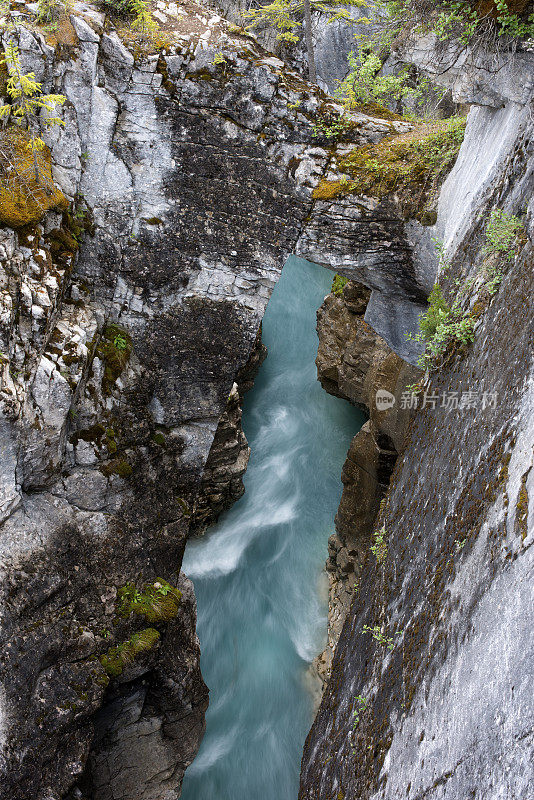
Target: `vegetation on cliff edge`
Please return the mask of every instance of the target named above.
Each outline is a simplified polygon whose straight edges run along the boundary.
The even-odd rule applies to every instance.
[[[384,139],[380,142],[355,149],[341,160],[339,166],[344,174],[339,180],[323,180],[313,192],[313,198],[327,200],[350,195],[363,195],[379,199],[389,196],[395,197],[405,217],[414,217],[427,224],[433,224],[435,220],[434,206],[440,186],[456,160],[464,136],[466,119],[455,117],[450,119],[419,126],[413,131]]]

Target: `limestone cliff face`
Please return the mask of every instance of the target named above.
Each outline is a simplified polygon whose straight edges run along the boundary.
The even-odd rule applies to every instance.
[[[332,147],[311,134],[316,109],[331,102],[247,37],[232,37],[222,19],[191,3],[178,15],[171,4],[159,10],[163,42],[157,52],[121,31],[93,4],[75,3],[61,42],[48,41],[33,25],[30,6],[21,10],[16,34],[25,71],[32,70],[45,89],[66,94],[65,128],[48,132],[55,180],[72,203],[71,213],[51,211],[33,228],[0,230],[2,370],[0,585],[1,594],[0,793],[2,800],[58,800],[69,794],[100,800],[173,800],[200,741],[208,693],[200,674],[193,591],[179,569],[206,462],[232,389],[253,350],[264,309],[288,253],[307,253],[305,230],[315,206],[311,192],[328,168]],[[351,224],[375,245],[376,292],[417,304],[424,295],[403,231],[400,257],[389,266],[389,249],[379,244],[400,227],[395,211],[365,200]],[[371,143],[407,125],[355,116],[354,143]],[[331,247],[332,266],[347,256],[345,239]],[[356,263],[348,270],[353,278],[365,268]],[[235,445],[241,454],[247,449],[239,435]]]
[[[496,66],[480,55],[452,61],[442,78],[454,91],[456,101],[474,103],[458,160],[442,190],[435,233],[444,243],[452,281],[470,279],[471,307],[477,318],[475,342],[462,353],[457,353],[425,383],[427,403],[414,412],[405,444],[401,443],[402,419],[394,419],[388,442],[399,453],[384,501],[378,510],[377,412],[367,401],[372,418],[353,443],[344,470],[344,489],[330,567],[339,580],[345,570],[353,584],[351,603],[334,654],[331,675],[303,754],[300,799],[446,800],[531,797],[534,791],[533,773],[532,630],[533,453],[534,353],[534,202],[532,57],[525,54]],[[384,345],[355,318],[346,298],[330,298],[319,313],[319,376],[327,389],[360,403],[370,387],[383,387],[375,363],[385,357]],[[521,216],[526,231],[520,247],[506,267],[502,284],[492,301],[484,291],[481,273],[483,231],[492,207]],[[407,53],[420,65],[439,64],[431,42],[424,42]],[[409,234],[424,258],[427,235],[414,225]],[[385,549],[371,552],[371,531],[381,531]],[[334,597],[344,612],[349,597]],[[348,595],[346,578],[340,590]],[[336,614],[331,638],[335,644]]]
[[[332,15],[328,12],[312,12],[312,20],[313,38],[318,85],[325,91],[333,94],[338,85],[338,81],[342,80],[348,72],[348,54],[357,47],[353,26],[338,20],[330,21]],[[277,39],[277,32],[266,26],[254,30],[255,37],[266,47],[281,58],[293,69],[305,77],[308,73],[307,55],[301,28],[296,30],[299,40],[295,45],[285,45]],[[245,0],[214,0],[209,4],[220,10],[225,18],[239,26],[249,26],[251,21],[242,14],[252,6]],[[362,9],[355,7],[346,7],[354,20],[365,14]]]
[[[239,373],[230,393],[225,411],[220,419],[203,472],[202,479],[196,499],[189,532],[199,534],[216,521],[220,514],[242,496],[245,490],[242,478],[246,471],[250,455],[250,449],[241,425],[242,409],[241,405],[244,395],[253,385],[256,374],[267,354],[267,349],[261,342],[261,325],[248,363]]]

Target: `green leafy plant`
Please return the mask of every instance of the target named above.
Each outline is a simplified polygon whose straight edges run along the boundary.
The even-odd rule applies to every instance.
[[[102,378],[102,386],[105,394],[109,394],[113,386],[123,371],[127,364],[131,354],[132,348],[132,340],[128,333],[122,328],[115,324],[109,324],[104,330],[96,351],[98,356],[104,363],[104,370]]]
[[[518,13],[511,11],[509,0],[493,0],[493,4],[478,2],[471,0],[373,0],[368,3],[370,20],[377,24],[370,36],[363,36],[364,41],[371,43],[373,47],[384,50],[389,48],[393,40],[406,31],[421,34],[434,33],[439,41],[454,41],[462,47],[475,44],[496,48],[499,39],[503,40],[501,47],[509,47],[513,49],[517,40],[526,39],[534,35],[534,14],[528,15],[528,2],[516,4],[520,7]]]
[[[331,291],[334,295],[339,297],[342,296],[344,288],[348,282],[348,280],[346,277],[335,274],[332,284]]]
[[[380,626],[376,625],[372,627],[368,625],[363,625],[363,633],[370,633],[375,641],[381,645],[386,646],[389,651],[394,650],[394,641],[393,637],[387,636],[383,634]],[[396,636],[397,635],[401,635],[402,632],[397,632]]]
[[[482,256],[486,257],[490,255],[497,254],[501,255],[506,261],[512,261],[514,257],[519,236],[524,229],[522,221],[517,217],[499,209],[493,209],[486,227],[485,236],[486,242],[482,249]]]
[[[464,0],[457,2],[451,2],[446,4],[436,17],[433,26],[433,30],[439,40],[444,41],[453,38],[457,39],[464,44],[468,44],[476,32],[478,18],[476,10],[464,2]]]
[[[4,64],[7,68],[8,76],[6,88],[10,101],[0,107],[0,119],[6,124],[10,122],[16,125],[23,125],[29,132],[28,148],[34,154],[45,149],[45,143],[40,135],[40,112],[44,110],[50,114],[55,111],[56,107],[64,104],[66,100],[65,95],[53,94],[42,94],[42,84],[37,81],[33,72],[24,73],[21,64],[18,47],[9,41],[5,46],[4,55],[0,60],[0,64]],[[66,124],[59,117],[46,115],[43,122],[48,129]],[[36,155],[34,160],[35,178],[39,181],[39,163]]]
[[[143,37],[149,38],[154,35],[158,28],[158,24],[150,12],[150,4],[145,0],[100,0],[100,5],[119,16],[133,17],[131,24],[131,29]]]
[[[4,129],[0,132],[0,171],[2,175],[0,186],[0,222],[16,228],[39,220],[46,211],[52,208],[67,209],[68,202],[63,194],[55,185],[52,177],[50,152],[41,136],[42,125],[48,128],[64,125],[63,121],[54,114],[56,107],[62,105],[66,98],[62,95],[43,93],[41,84],[37,81],[33,72],[25,73],[22,67],[19,49],[11,39],[17,22],[8,0],[0,0],[0,30],[4,35],[4,51],[0,58],[0,63],[7,74],[4,102],[0,107],[0,120]]]
[[[128,346],[127,340],[123,334],[119,333],[114,336],[113,341],[113,345],[117,350],[122,351],[126,350]]]
[[[393,101],[397,101],[423,111],[427,98],[433,93],[434,108],[438,105],[447,89],[436,90],[427,78],[420,76],[414,79],[408,67],[403,67],[398,74],[380,75],[383,59],[374,51],[369,52],[364,48],[357,52],[351,52],[348,57],[349,72],[346,78],[340,81],[335,93],[343,102],[348,111],[357,110],[390,118],[397,118],[384,106]]]
[[[329,139],[337,139],[342,137],[349,132],[354,126],[354,121],[345,112],[341,113],[339,111],[330,109],[325,109],[319,113],[315,119],[312,131],[313,137],[325,137]]]
[[[497,32],[499,36],[510,36],[514,38],[527,38],[534,35],[534,13],[529,16],[527,20],[523,19],[517,14],[510,11],[507,0],[493,0],[497,11]]]
[[[37,9],[37,20],[39,24],[50,25],[65,17],[66,15],[72,7],[72,0],[38,0]]]
[[[316,76],[314,52],[311,24],[311,11],[317,11],[329,14],[329,22],[336,20],[342,20],[350,24],[356,22],[350,13],[348,6],[359,7],[366,7],[368,0],[272,0],[264,4],[259,4],[257,8],[251,8],[242,15],[250,21],[247,30],[259,27],[269,27],[277,31],[277,39],[286,44],[296,44],[299,40],[299,33],[304,21],[306,43],[308,58],[309,78],[312,83],[316,83]]]
[[[474,328],[476,320],[488,304],[488,300],[479,300],[474,304],[472,314],[464,310],[462,305],[477,282],[476,274],[462,281],[458,279],[451,284],[456,290],[456,298],[452,304],[447,302],[440,284],[436,283],[428,299],[430,305],[426,313],[420,316],[420,330],[418,334],[408,337],[425,344],[425,350],[418,360],[419,366],[423,369],[436,369],[452,343],[465,345],[474,340]],[[482,262],[477,274],[482,273],[484,280],[482,287],[489,299],[495,294],[504,277],[503,265],[512,261],[516,253],[524,228],[522,221],[517,217],[498,209],[493,209],[485,229],[485,243],[481,250]],[[438,251],[440,255],[440,276],[446,276],[451,266],[446,260],[441,243],[437,242]]]
[[[420,328],[423,340],[429,341],[435,336],[440,326],[447,322],[451,313],[451,309],[449,305],[445,300],[441,286],[436,282],[428,298],[429,308],[427,312],[420,317]]]
[[[133,30],[140,34],[141,36],[148,37],[152,36],[158,28],[157,22],[156,21],[150,12],[148,3],[143,0],[131,0],[131,6],[134,12],[135,16],[131,26]]]
[[[133,613],[144,616],[147,621],[152,623],[168,621],[175,618],[178,614],[182,593],[162,578],[157,578],[154,582],[145,584],[142,590],[138,590],[133,583],[129,583],[119,589],[118,593],[117,612],[119,616],[126,617]]]
[[[385,526],[381,526],[383,527],[373,533],[374,544],[371,547],[371,551],[375,557],[378,564],[382,563],[386,560],[388,552],[388,547],[385,539],[387,534]]]
[[[428,298],[429,306],[427,311],[419,317],[420,330],[416,335],[409,334],[407,338],[424,344],[425,348],[418,360],[418,365],[421,369],[428,370],[436,369],[451,346],[455,344],[466,345],[474,340],[474,328],[476,320],[469,312],[464,311],[460,303],[461,291],[456,299],[450,306],[445,298],[441,286],[436,282]]]
[[[369,702],[364,696],[360,695],[355,698],[355,703],[357,704],[357,708],[353,712],[353,731],[357,728],[360,718],[361,713],[369,706]]]

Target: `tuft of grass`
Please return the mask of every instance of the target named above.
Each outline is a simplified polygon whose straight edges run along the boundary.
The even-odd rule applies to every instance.
[[[117,613],[122,617],[127,617],[131,614],[137,614],[145,617],[147,621],[153,623],[169,621],[177,616],[182,595],[180,591],[162,578],[158,578],[152,583],[146,583],[140,592],[133,583],[128,583],[118,591]]]

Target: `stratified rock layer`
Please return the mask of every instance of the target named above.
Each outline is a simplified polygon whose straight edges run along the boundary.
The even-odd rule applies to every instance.
[[[317,314],[319,345],[316,362],[318,377],[325,391],[350,401],[367,412],[370,418],[352,441],[342,472],[343,491],[335,522],[336,533],[329,539],[329,558],[326,566],[329,578],[328,644],[317,660],[317,666],[324,683],[329,678],[333,654],[355,591],[358,587],[380,504],[386,492],[398,453],[402,449],[411,417],[410,409],[403,407],[402,397],[407,385],[415,380],[417,371],[392,352],[386,343],[364,320],[371,292],[360,284],[348,282],[339,296],[329,294]],[[377,392],[386,392],[395,401],[390,408],[377,408]]]

